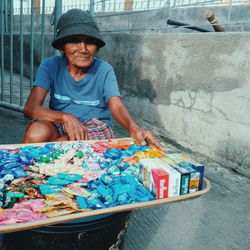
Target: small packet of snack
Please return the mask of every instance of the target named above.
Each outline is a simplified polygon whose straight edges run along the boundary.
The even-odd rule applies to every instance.
[[[39,168],[37,166],[33,165],[28,165],[24,167],[24,170],[34,172],[39,172]]]
[[[25,197],[25,194],[24,193],[16,192],[7,192],[6,195],[7,197],[16,198],[21,198]]]
[[[76,186],[72,187],[62,188],[61,191],[67,194],[77,196],[88,197],[90,194],[90,192],[83,188],[81,187]]]
[[[83,175],[75,174],[71,174],[59,173],[58,176],[58,178],[60,178],[70,181],[77,181],[81,180],[82,176]]]
[[[67,185],[71,183],[71,181],[70,181],[56,177],[52,176],[48,178],[48,181],[50,181],[46,184],[53,185]]]
[[[88,208],[88,204],[86,198],[79,196],[77,196],[76,199],[78,203],[78,206],[81,208],[79,209],[84,209]]]
[[[53,210],[46,212],[46,214],[49,218],[53,217],[57,217],[58,216],[70,214],[76,212],[76,210],[74,209],[68,208],[64,208],[66,209]]]
[[[36,209],[37,212],[46,212],[54,210],[58,210],[58,207],[54,206],[42,206]]]
[[[39,189],[36,189],[32,187],[28,187],[27,189],[26,187],[26,192],[30,199],[31,198],[43,198],[43,197],[38,190]]]
[[[58,191],[64,187],[60,185],[52,185],[42,184],[44,185],[40,185],[39,188],[42,195],[44,195],[53,193],[60,192]]]
[[[60,194],[62,195],[54,195],[54,196],[53,198],[53,194],[51,194],[49,199],[48,200],[46,199],[45,203],[49,206],[54,206],[62,204],[67,205],[72,203],[72,199],[66,195],[62,193]],[[47,198],[47,196],[45,197]]]
[[[63,192],[59,192],[51,194],[46,194],[46,200],[54,199],[58,197],[63,197],[61,196],[68,198],[72,198],[75,196],[68,194],[67,194]]]

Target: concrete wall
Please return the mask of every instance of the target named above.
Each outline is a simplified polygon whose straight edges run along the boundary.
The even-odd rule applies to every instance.
[[[236,162],[239,171],[244,171],[246,166],[250,166],[250,132],[250,51],[250,33],[197,33],[195,34],[136,34],[132,36],[127,34],[114,34],[106,35],[107,46],[99,52],[99,56],[108,61],[114,66],[125,102],[134,117],[139,123],[157,130],[161,135],[174,141],[182,146],[207,155],[213,158],[217,157]]]
[[[126,14],[118,16],[110,14],[109,16],[96,16],[96,19],[102,31],[117,30],[115,31],[124,30],[131,30],[136,33],[141,31],[145,32],[172,33],[187,32],[185,33],[194,32],[198,32],[181,27],[177,28],[175,26],[167,25],[167,19],[172,19],[181,22],[198,26],[213,31],[212,27],[204,16],[206,12],[210,10],[214,12],[220,24],[224,26],[226,31],[234,32],[241,31],[250,31],[250,5],[241,5],[239,6],[233,6],[231,10],[230,10],[229,6],[213,7],[207,7],[175,8],[163,8],[158,10],[124,13]]]
[[[106,32],[104,31],[131,32],[158,32],[162,33],[171,32],[198,32],[187,29],[179,27],[180,28],[174,28],[174,26],[168,26],[166,22],[168,18],[176,20],[180,22],[186,23],[203,27],[211,31],[214,31],[212,27],[204,16],[205,13],[209,10],[213,11],[221,24],[225,27],[226,31],[250,31],[250,5],[241,5],[237,6],[233,6],[230,11],[230,6],[212,7],[207,7],[175,8],[165,8],[149,11],[128,12],[116,13],[95,13],[95,17],[101,31]],[[41,16],[36,14],[34,17],[34,33],[41,33]],[[51,24],[51,15],[45,15],[45,33],[53,33],[53,27]],[[23,15],[23,28],[24,32],[30,32],[30,15]],[[14,21],[13,26],[15,32],[19,33],[20,25],[20,16],[14,16]]]

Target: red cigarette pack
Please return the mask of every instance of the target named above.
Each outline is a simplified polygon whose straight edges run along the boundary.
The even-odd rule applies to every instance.
[[[151,171],[154,183],[154,186],[156,190],[153,192],[156,194],[156,198],[159,199],[169,198],[168,197],[168,193],[169,179],[169,175],[166,171],[161,168],[154,168],[156,169],[152,169]]]

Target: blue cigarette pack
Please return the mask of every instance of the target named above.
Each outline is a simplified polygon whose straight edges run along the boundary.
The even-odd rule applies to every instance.
[[[190,172],[186,169],[178,165],[177,162],[168,158],[161,158],[161,160],[168,164],[170,166],[175,169],[181,174],[180,189],[180,195],[187,194],[189,193],[190,175]]]
[[[200,173],[199,184],[198,190],[200,190],[202,189],[204,173],[205,167],[202,163],[198,162],[183,154],[170,154],[168,155],[171,159],[174,158],[178,161],[181,162],[189,163],[187,164],[191,166],[191,167]]]

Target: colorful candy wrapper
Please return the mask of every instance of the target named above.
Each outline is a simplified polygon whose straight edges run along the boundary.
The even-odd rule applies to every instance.
[[[91,193],[84,188],[75,186],[74,187],[64,188],[61,189],[61,191],[67,194],[77,196],[88,197],[90,194]]]
[[[71,174],[59,173],[58,176],[58,178],[60,178],[70,181],[77,181],[81,180],[82,176],[77,174]]]
[[[52,176],[48,178],[49,183],[48,181],[47,185],[67,185],[71,183],[71,181],[70,181],[56,177]]]
[[[65,209],[53,210],[46,212],[46,216],[50,217],[48,218],[55,217],[69,214],[76,212],[76,210],[71,208],[63,208]]]
[[[105,208],[106,206],[98,199],[89,199],[87,200],[88,204],[88,207],[92,209],[96,209]]]
[[[109,176],[110,175],[104,174],[100,177],[100,181],[104,183],[105,185],[109,186],[109,185],[112,181],[113,179]]]
[[[72,203],[74,201],[71,198],[66,196],[65,194],[61,193],[61,195],[54,196],[54,198],[52,198],[52,194],[48,200],[47,201],[47,198],[45,202],[47,206],[53,206],[62,205],[60,204],[68,205]]]
[[[58,192],[64,187],[60,185],[51,185],[43,184],[39,186],[40,191],[42,195],[50,194]]]
[[[37,209],[35,208],[37,208],[44,204],[44,200],[42,199],[38,199],[36,200],[32,200],[16,203],[12,209],[8,209],[3,212],[0,216],[0,225],[3,225],[17,223],[25,222],[34,220],[38,220],[47,218],[47,216],[42,213],[34,211]]]
[[[79,196],[77,196],[76,199],[78,203],[78,205],[80,209],[87,208],[88,208],[88,204],[86,198]]]
[[[98,193],[102,196],[101,197],[105,199],[105,197],[112,197],[113,192],[111,188],[110,190],[110,188],[103,185],[99,185],[97,188]]]

